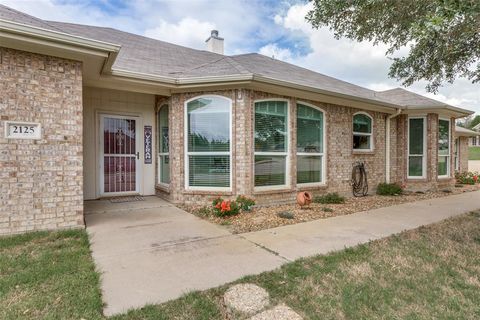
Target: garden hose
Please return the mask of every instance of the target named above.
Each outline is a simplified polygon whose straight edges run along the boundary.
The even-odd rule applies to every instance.
[[[352,178],[351,182],[353,195],[356,197],[366,196],[368,192],[368,188],[367,175],[365,167],[365,164],[362,162],[355,162],[353,166],[352,173]]]

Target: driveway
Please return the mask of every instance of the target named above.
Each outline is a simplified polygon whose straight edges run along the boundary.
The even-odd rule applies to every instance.
[[[95,263],[101,272],[101,283],[106,315],[111,315],[151,303],[160,303],[176,298],[189,291],[212,288],[248,275],[275,269],[285,263],[303,257],[326,253],[384,237],[424,225],[433,223],[480,208],[480,191],[426,200],[336,217],[232,236],[227,230],[195,217],[155,197],[151,197],[144,201],[121,204],[112,204],[106,201],[86,202],[86,221]]]
[[[124,312],[132,308],[140,307],[150,303],[161,303],[178,297],[192,290],[202,290],[230,282],[249,274],[256,274],[279,267],[285,260],[240,237],[231,234],[223,228],[200,219],[173,206],[167,202],[156,197],[147,197],[145,201],[112,204],[108,201],[98,201],[86,202],[86,220],[94,260],[101,274],[101,287],[105,305],[104,312],[107,316]]]

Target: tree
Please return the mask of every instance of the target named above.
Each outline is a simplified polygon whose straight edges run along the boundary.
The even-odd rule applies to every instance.
[[[410,47],[409,55],[402,57],[392,57],[393,62],[390,68],[389,76],[402,81],[403,85],[408,86],[415,82],[422,79],[428,82],[426,89],[431,92],[437,92],[439,87],[445,82],[453,83],[456,78],[464,77],[475,83],[480,81],[480,0],[313,0],[314,7],[305,18],[316,28],[327,26],[333,31],[336,38],[345,37],[358,41],[368,40],[375,44],[384,43],[389,46],[386,55],[391,56],[403,47]]]
[[[473,119],[469,124],[468,126],[470,129],[474,127],[475,126],[480,123],[480,115],[476,115]]]

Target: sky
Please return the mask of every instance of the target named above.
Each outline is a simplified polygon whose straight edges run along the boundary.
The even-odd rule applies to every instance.
[[[205,42],[212,29],[217,29],[225,40],[225,54],[229,55],[256,52],[304,67],[349,82],[378,91],[401,87],[401,83],[387,76],[391,60],[385,55],[386,45],[375,46],[368,42],[359,43],[346,39],[335,40],[331,31],[326,28],[314,29],[305,21],[305,16],[311,8],[311,4],[302,0],[139,0],[131,1],[107,0],[0,0],[0,3],[42,19],[110,27],[201,50],[206,49]],[[465,79],[457,79],[454,84],[445,84],[436,95],[426,92],[424,82],[416,83],[406,89],[447,103],[455,106],[467,108],[480,114],[480,84],[473,84]],[[407,53],[409,49],[404,49],[399,55]]]

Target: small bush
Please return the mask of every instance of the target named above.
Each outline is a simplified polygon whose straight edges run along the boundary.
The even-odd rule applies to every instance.
[[[341,204],[345,202],[345,198],[341,196],[337,193],[330,193],[323,195],[314,197],[313,202],[317,203],[326,204]]]
[[[328,207],[324,207],[323,206],[322,211],[327,212],[333,212],[334,210]]]
[[[476,183],[480,182],[479,179],[479,173],[477,172],[464,172],[460,173],[456,173],[455,177],[458,183],[462,184],[466,184],[473,185]]]
[[[239,195],[236,199],[236,201],[242,211],[250,211],[252,206],[255,205],[255,201],[252,199],[242,195]]]
[[[380,183],[377,188],[377,193],[378,195],[389,196],[399,195],[403,193],[402,187],[399,185],[395,183]]]
[[[220,197],[215,199],[212,202],[213,210],[214,214],[220,217],[231,216],[238,214],[240,212],[240,208],[238,204],[234,201],[228,200],[224,200]]]

